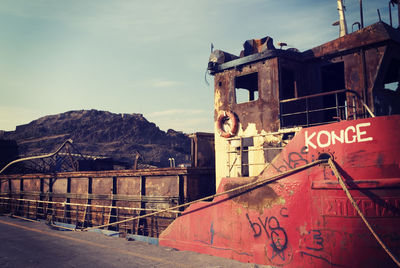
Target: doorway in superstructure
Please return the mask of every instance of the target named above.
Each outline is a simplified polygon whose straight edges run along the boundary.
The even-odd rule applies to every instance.
[[[333,92],[345,89],[345,72],[344,61],[341,62],[330,63],[321,67],[321,93],[327,93],[332,92],[332,94],[325,95],[320,99],[322,107],[321,115],[322,122],[334,122],[345,118],[344,110],[346,106],[346,92],[335,94]]]

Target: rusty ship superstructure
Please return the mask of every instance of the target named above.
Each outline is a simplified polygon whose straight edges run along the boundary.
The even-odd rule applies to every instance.
[[[247,40],[239,56],[218,50],[212,52],[208,66],[210,73],[214,76],[216,172],[217,193],[213,201],[193,204],[160,235],[160,244],[184,250],[190,250],[275,267],[391,267],[399,264],[400,248],[400,188],[400,92],[398,86],[400,79],[400,30],[381,21],[348,34],[345,30],[339,38],[303,52],[293,49],[276,48],[271,37]]]

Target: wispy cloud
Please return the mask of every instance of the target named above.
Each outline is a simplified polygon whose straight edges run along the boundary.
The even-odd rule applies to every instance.
[[[41,0],[34,1],[8,0],[0,6],[0,13],[11,15],[23,18],[37,19],[51,22],[55,22],[70,26],[93,33],[116,32],[124,32],[126,39],[135,40],[135,42],[146,43],[182,37],[200,25],[199,20],[203,21],[204,15],[204,11],[208,8],[207,4],[203,4],[199,1],[176,0],[172,1],[167,0],[151,1],[136,1],[114,0],[111,2],[102,0],[94,1],[83,0],[81,1],[63,1]]]
[[[198,110],[180,109],[171,109],[169,110],[159,111],[153,112],[148,114],[148,116],[153,117],[161,117],[177,115],[194,115],[205,114],[208,112],[204,110]]]
[[[164,122],[165,123],[161,122],[159,126],[160,128],[166,130],[171,128],[178,131],[183,131],[184,133],[205,132],[213,132],[213,126],[212,121],[210,124],[210,118],[206,117],[198,117],[196,118],[186,118],[179,120],[172,120]]]
[[[213,111],[209,111],[198,109],[170,109],[168,110],[152,112],[144,116],[153,122],[165,131],[171,128],[178,131],[182,131],[186,133],[191,133],[200,131],[205,132],[213,132],[213,117],[212,115]]]
[[[175,87],[183,85],[183,83],[179,81],[165,80],[160,80],[158,81],[154,81],[152,84],[153,87],[158,88],[166,88]]]

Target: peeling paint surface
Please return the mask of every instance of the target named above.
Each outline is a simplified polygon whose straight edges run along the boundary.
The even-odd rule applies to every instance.
[[[270,208],[275,205],[285,205],[285,200],[282,196],[278,196],[271,186],[264,186],[252,190],[244,191],[245,193],[238,195],[238,193],[233,192],[228,195],[231,197],[233,197],[232,200],[247,209],[257,210],[261,215],[265,208]],[[233,189],[243,185],[243,183],[237,183],[231,182],[224,185],[224,189],[225,191]]]
[[[355,211],[334,177],[323,164],[251,190],[245,188],[243,193],[235,192],[217,197],[211,202],[205,202],[192,205],[160,237],[160,244],[185,250],[189,250],[248,262],[281,267],[350,267],[393,267],[392,262],[378,245]],[[372,221],[393,252],[400,252],[398,224],[400,224],[400,190],[394,185],[400,185],[400,167],[391,163],[400,161],[400,157],[397,152],[400,147],[400,137],[394,138],[391,133],[400,132],[400,116],[392,116],[360,120],[360,122],[370,122],[372,127],[368,129],[368,135],[374,137],[366,146],[362,143],[356,143],[346,146],[339,144],[330,147],[330,151],[335,153],[335,159],[342,159],[347,155],[359,155],[358,166],[349,161],[339,165],[345,180],[354,182],[348,186],[364,214]],[[298,167],[316,160],[318,155],[327,150],[309,148],[304,151],[305,135],[305,128],[294,137],[274,160],[258,177],[223,178],[217,192],[223,192]],[[330,131],[351,126],[355,122],[347,121],[307,129]],[[369,161],[362,161],[363,157],[368,160],[370,153],[378,149],[387,157],[381,158],[381,165],[370,165]],[[386,205],[369,198],[372,194]],[[383,134],[380,129],[388,129]],[[389,145],[387,139],[392,141]]]

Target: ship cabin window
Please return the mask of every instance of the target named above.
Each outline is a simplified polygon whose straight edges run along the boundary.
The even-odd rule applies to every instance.
[[[235,90],[236,102],[237,104],[244,103],[257,100],[259,98],[258,83],[258,73],[256,72],[240,76],[235,77]]]
[[[389,65],[389,67],[384,77],[384,89],[390,90],[393,91],[400,91],[400,60],[394,59],[392,59]]]
[[[297,91],[296,86],[295,75],[294,71],[284,68],[282,68],[281,71],[281,99],[289,99],[297,97]]]
[[[345,83],[344,66],[344,62],[338,62],[336,63],[332,63],[321,67],[321,80],[322,92],[329,92],[337,90],[345,89]]]
[[[293,71],[282,68],[280,74],[280,83],[281,87],[280,96],[280,105],[281,127],[310,126],[334,122],[347,117],[346,102],[346,93],[340,91],[345,89],[345,83],[344,62],[326,64],[320,67],[320,87],[315,88],[312,94],[298,94],[295,76]]]
[[[279,93],[280,103],[280,115],[281,127],[290,127],[302,125],[306,125],[307,123],[306,118],[304,113],[305,109],[305,101],[301,99],[295,99],[298,97],[296,75],[295,71],[293,69],[286,67],[282,67],[280,70],[280,89]]]
[[[386,72],[383,79],[383,85],[377,88],[374,92],[374,111],[375,115],[385,115],[400,114],[400,60],[396,59],[392,59],[389,64]]]
[[[345,67],[344,62],[335,62],[321,66],[320,71],[320,77],[321,81],[319,93],[315,94],[313,98],[311,95],[307,101],[308,115],[307,119],[308,121],[308,125],[315,125],[334,122],[341,120],[345,120],[347,116],[346,93],[340,91],[345,89]]]
[[[320,108],[324,109],[319,113],[316,113],[316,119],[322,123],[325,122],[333,122],[342,119],[342,120],[346,119],[347,115],[346,108],[346,93],[332,93],[324,96],[319,99],[323,106]],[[321,85],[322,93],[327,93],[339,90],[345,90],[345,77],[344,62],[337,62],[322,66],[321,71]]]

